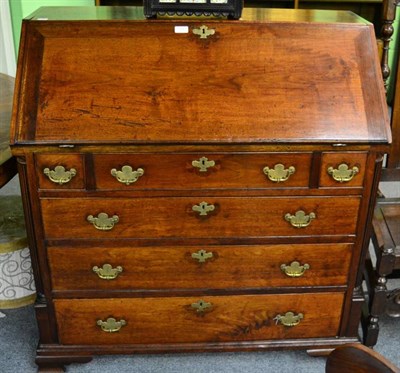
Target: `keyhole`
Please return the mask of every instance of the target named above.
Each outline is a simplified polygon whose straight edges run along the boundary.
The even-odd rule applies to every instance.
[[[200,312],[205,310],[207,308],[205,304],[205,302],[201,301],[200,300],[198,304],[199,306],[199,310]]]

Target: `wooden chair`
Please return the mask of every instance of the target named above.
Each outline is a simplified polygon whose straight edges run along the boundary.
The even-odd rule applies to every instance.
[[[368,292],[369,299],[362,319],[364,342],[367,346],[374,346],[377,342],[379,331],[379,318],[385,312],[394,317],[400,317],[400,289],[388,292],[387,287],[387,277],[400,268],[400,198],[385,198],[382,194],[377,200],[372,227],[373,256],[377,258],[374,266],[371,259],[367,257],[364,277]],[[391,122],[393,140],[386,164],[382,171],[381,182],[389,181],[400,182],[400,66],[397,66],[397,71],[395,77],[395,83]],[[383,78],[385,83],[390,73],[388,62],[389,43],[393,32],[392,22],[395,18],[397,2],[393,1],[384,1],[384,19],[382,31],[383,48],[382,57],[382,68]]]
[[[337,348],[331,352],[327,359],[325,370],[326,373],[399,373],[400,369],[393,364],[377,352],[361,344],[347,344]]]

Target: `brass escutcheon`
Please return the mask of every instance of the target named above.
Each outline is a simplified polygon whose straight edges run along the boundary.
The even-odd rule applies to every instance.
[[[279,163],[275,165],[273,169],[270,169],[268,166],[264,167],[263,171],[264,173],[268,178],[270,180],[277,183],[287,181],[291,175],[295,173],[295,167],[291,166],[286,169],[284,165]]]
[[[202,157],[198,160],[196,160],[192,161],[192,166],[198,168],[199,168],[199,172],[207,172],[208,170],[208,168],[216,166],[215,165],[215,161],[211,160],[207,160],[209,159],[205,157]]]
[[[348,165],[344,163],[343,163],[338,166],[338,169],[334,169],[333,167],[329,167],[327,170],[328,174],[331,175],[334,180],[341,183],[344,182],[348,182],[352,180],[355,175],[359,173],[359,169],[356,165],[350,169]]]
[[[191,304],[191,307],[198,313],[206,313],[204,312],[209,311],[213,308],[212,304],[203,300],[200,300],[196,302]]]
[[[280,268],[284,274],[285,274],[289,277],[300,277],[304,275],[305,271],[309,269],[310,268],[309,264],[300,265],[300,263],[296,261],[293,261],[289,266],[285,264],[281,264]]]
[[[210,205],[206,202],[202,201],[204,202],[199,203],[199,205],[196,205],[192,206],[192,210],[199,213],[200,216],[207,216],[209,212],[211,212],[215,210],[215,206],[211,204]]]
[[[111,175],[115,177],[119,182],[124,184],[129,185],[136,182],[140,177],[144,175],[144,170],[141,168],[136,169],[138,170],[133,171],[132,167],[128,165],[124,165],[119,172],[115,167],[111,171]]]
[[[206,39],[210,36],[214,35],[215,33],[215,29],[210,29],[207,27],[209,26],[203,25],[198,28],[193,28],[192,33],[193,31],[193,34],[197,35],[201,38],[199,39]]]
[[[199,263],[203,263],[208,259],[209,259],[213,258],[213,254],[212,252],[208,252],[202,249],[197,252],[193,253],[192,253],[191,257],[196,260],[198,260]]]
[[[297,326],[304,317],[305,316],[301,313],[300,312],[297,316],[292,312],[288,312],[283,316],[279,314],[275,316],[274,321],[275,319],[276,324],[280,323],[285,326],[290,327]]]
[[[97,274],[99,278],[106,280],[111,280],[117,278],[119,274],[123,271],[123,269],[120,265],[115,268],[111,268],[113,267],[109,264],[104,264],[101,269],[97,266],[94,266],[92,269],[93,272]]]
[[[119,217],[116,215],[109,217],[107,213],[99,213],[97,217],[93,217],[93,215],[91,215],[87,216],[87,221],[91,223],[96,229],[101,230],[107,231],[113,229],[115,224],[119,222]]]
[[[49,179],[51,181],[57,184],[62,185],[68,183],[76,174],[76,170],[72,167],[68,172],[63,166],[59,165],[57,166],[56,166],[54,170],[50,170],[49,168],[44,168],[43,172]]]
[[[291,215],[290,213],[287,213],[284,218],[287,221],[294,227],[299,228],[303,228],[309,226],[312,220],[316,219],[316,214],[312,212],[308,215],[306,215],[304,211],[300,210],[295,213],[295,215]]]
[[[106,320],[107,321],[97,320],[97,325],[101,327],[101,329],[105,332],[113,333],[114,332],[118,332],[121,328],[121,327],[126,325],[126,321],[122,319],[120,321],[116,321],[116,319],[111,317]]]

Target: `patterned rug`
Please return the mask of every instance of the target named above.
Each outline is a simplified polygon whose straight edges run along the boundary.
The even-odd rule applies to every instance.
[[[0,309],[14,308],[33,303],[35,296],[35,288],[31,264],[29,249],[27,243],[22,204],[20,196],[0,196]]]

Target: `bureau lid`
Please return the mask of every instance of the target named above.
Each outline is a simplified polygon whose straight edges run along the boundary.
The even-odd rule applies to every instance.
[[[133,143],[304,143],[387,143],[390,139],[387,109],[372,25],[349,12],[245,9],[241,20],[145,20],[141,8],[79,8],[79,18],[72,10],[42,8],[23,24],[14,108],[11,142],[15,144],[43,143]]]

